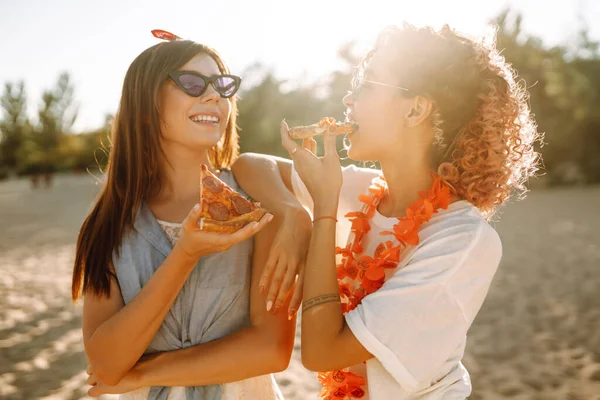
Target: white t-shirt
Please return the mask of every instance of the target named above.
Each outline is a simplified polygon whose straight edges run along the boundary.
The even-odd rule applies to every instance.
[[[471,392],[470,377],[461,362],[466,344],[466,334],[483,302],[500,261],[502,249],[498,234],[485,220],[476,207],[466,201],[459,201],[433,215],[429,222],[423,224],[419,232],[420,244],[403,250],[398,268],[387,272],[386,281],[378,291],[367,296],[358,307],[346,314],[346,322],[358,340],[375,357],[349,369],[367,378],[367,400],[406,399],[465,399]],[[343,248],[350,239],[350,222],[343,216],[348,212],[361,210],[362,206],[358,199],[360,194],[368,194],[367,190],[373,178],[380,175],[380,171],[349,166],[343,169],[343,183],[340,195],[336,236],[337,245]],[[397,218],[388,218],[376,212],[371,221],[371,230],[363,240],[364,253],[372,256],[378,244],[394,237],[378,235],[382,231],[391,231],[394,224],[398,222]],[[292,170],[292,183],[295,194],[301,203],[312,212],[313,204],[311,197],[295,170]]]

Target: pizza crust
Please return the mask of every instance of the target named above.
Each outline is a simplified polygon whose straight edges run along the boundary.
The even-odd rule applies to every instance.
[[[250,212],[230,219],[226,221],[218,221],[213,219],[205,218],[201,218],[201,229],[208,232],[227,233],[234,233],[251,222],[257,222],[266,214],[266,210],[261,208]]]

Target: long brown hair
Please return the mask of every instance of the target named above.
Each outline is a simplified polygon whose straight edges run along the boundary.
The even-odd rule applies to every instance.
[[[131,228],[137,212],[143,202],[157,194],[162,185],[159,167],[163,162],[164,156],[161,145],[161,129],[159,95],[161,88],[168,79],[168,73],[177,70],[198,54],[206,54],[213,58],[223,75],[230,72],[216,51],[206,46],[186,40],[159,43],[147,49],[134,60],[126,74],[120,103],[111,134],[111,147],[106,173],[106,181],[90,213],[84,222],[78,236],[72,283],[72,297],[74,301],[89,291],[97,295],[110,296],[110,282],[114,277],[113,254],[118,255],[120,243],[127,229]],[[235,96],[230,99],[232,104],[230,118],[224,135],[219,142],[209,153],[210,161],[215,169],[228,168],[238,156],[238,135],[236,129],[237,106]]]

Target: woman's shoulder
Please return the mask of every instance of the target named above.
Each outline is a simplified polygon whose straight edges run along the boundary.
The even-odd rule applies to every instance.
[[[232,189],[246,198],[251,200],[249,196],[245,193],[239,184],[235,175],[231,168],[224,168],[220,170],[218,175],[219,179],[229,186]]]
[[[486,220],[475,206],[466,201],[459,201],[452,204],[445,210],[441,210],[430,219],[422,228],[419,233],[420,242],[418,248],[427,249],[445,254],[452,253],[460,253],[466,257],[485,257],[489,259],[500,259],[502,251],[502,246],[500,238],[496,230]]]
[[[398,286],[405,286],[408,282],[412,284],[437,283],[456,294],[464,292],[461,296],[481,288],[487,288],[493,278],[500,262],[502,254],[502,246],[497,232],[481,215],[477,209],[469,203],[463,201],[454,203],[446,210],[442,210],[433,216],[430,221],[425,223],[419,231],[419,244],[410,251],[404,261],[404,266],[395,272],[394,284]]]

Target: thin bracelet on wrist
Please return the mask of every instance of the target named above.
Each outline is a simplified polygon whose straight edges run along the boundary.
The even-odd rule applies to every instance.
[[[335,221],[336,223],[338,222],[336,218],[332,216],[323,216],[316,218],[313,220],[313,224],[319,220],[326,219],[331,219]]]

